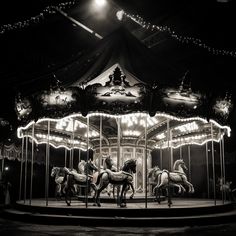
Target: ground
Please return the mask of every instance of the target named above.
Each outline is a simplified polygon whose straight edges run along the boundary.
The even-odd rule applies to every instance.
[[[236,234],[236,222],[234,223],[218,225],[207,226],[181,227],[176,228],[156,227],[139,228],[129,227],[93,227],[71,226],[61,226],[49,225],[29,224],[15,221],[11,221],[0,218],[0,235],[2,236],[9,235],[13,236],[32,235],[38,236],[51,235],[61,235],[80,236],[87,235],[85,236],[100,235],[106,236],[117,235],[124,235],[128,236],[133,235],[163,235],[161,236],[170,235],[187,235],[196,236],[194,235],[208,236],[212,235],[217,236],[230,236]]]

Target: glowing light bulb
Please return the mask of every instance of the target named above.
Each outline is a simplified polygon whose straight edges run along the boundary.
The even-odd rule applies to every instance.
[[[95,0],[96,5],[100,7],[104,6],[104,4],[105,6],[107,2],[106,1],[106,0]]]
[[[124,12],[125,11],[121,10],[117,12],[116,15],[118,20],[121,21],[123,18]]]

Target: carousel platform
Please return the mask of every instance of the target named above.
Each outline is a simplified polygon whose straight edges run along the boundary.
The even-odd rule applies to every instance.
[[[87,204],[82,200],[72,199],[71,206],[67,206],[64,200],[48,199],[48,205],[46,206],[45,199],[32,199],[30,206],[28,199],[24,204],[24,201],[19,201],[12,207],[3,210],[3,217],[8,219],[40,224],[65,225],[98,226],[128,226],[151,227],[155,226],[159,227],[164,226],[171,226],[175,227],[180,226],[202,225],[219,224],[231,222],[235,222],[236,218],[236,208],[231,202],[222,202],[222,200],[218,200],[215,205],[214,200],[208,199],[184,198],[172,198],[173,205],[169,208],[167,202],[163,197],[161,204],[156,203],[151,196],[146,203],[142,197],[137,197],[132,200],[129,200],[126,208],[120,208],[113,199],[113,202],[109,202],[106,198],[101,201],[101,207],[93,206],[93,203],[88,199]]]

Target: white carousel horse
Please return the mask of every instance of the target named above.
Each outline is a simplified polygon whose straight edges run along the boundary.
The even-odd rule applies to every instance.
[[[188,170],[183,160],[181,159],[180,159],[175,161],[172,173],[167,170],[162,170],[161,171],[159,167],[154,167],[149,173],[148,177],[153,177],[155,181],[156,185],[153,189],[153,193],[156,197],[158,193],[159,195],[159,190],[164,189],[168,189],[170,186],[179,188],[178,189],[178,193],[184,192],[186,191],[183,185],[188,187],[189,191],[187,192],[192,193],[194,193],[194,188],[192,184],[187,180],[187,177],[184,171],[184,170]],[[160,202],[160,198],[159,201],[157,202]]]
[[[160,182],[160,175],[161,175],[163,171],[167,171],[165,170],[161,170],[157,164],[155,167],[151,168],[148,174],[148,179],[150,179],[149,184],[154,185],[156,186],[158,182],[159,180]],[[178,193],[180,194],[182,192],[186,192],[186,190],[183,186],[182,184],[178,183],[179,184],[171,182],[170,181],[170,185],[173,187],[177,187],[178,189]],[[173,172],[177,172],[178,173],[176,169],[173,168]],[[155,192],[155,189],[154,190]]]
[[[94,197],[94,201],[95,199],[94,205],[101,206],[100,201],[100,194],[104,188],[105,189],[108,185],[110,183],[122,186],[122,188],[120,196],[120,207],[125,207],[126,205],[126,192],[128,191],[128,187],[132,184],[133,178],[132,173],[136,173],[136,160],[130,159],[125,162],[123,167],[121,171],[115,172],[114,172],[109,169],[107,169],[101,172],[98,177],[96,184],[96,191]]]
[[[51,171],[51,177],[54,177],[56,185],[55,190],[55,196],[56,198],[60,198],[65,194],[64,189],[65,185],[64,180],[65,176],[65,172],[63,168],[61,167],[53,167]]]
[[[103,170],[107,170],[107,169],[112,171],[113,172],[117,172],[117,168],[114,164],[114,162],[110,156],[107,156],[104,161],[103,168]],[[106,189],[108,195],[111,196],[111,192],[113,193],[113,197],[115,200],[115,191],[117,188],[118,195],[120,190],[120,185],[116,185],[111,183],[109,183]],[[135,193],[135,189],[134,188],[133,183],[132,183],[128,185],[127,190],[126,192],[125,190],[125,195],[130,188],[131,188],[132,192],[132,193],[129,198],[132,199],[133,199]]]
[[[101,158],[105,158],[103,162],[103,165],[100,166],[100,170],[101,172],[107,169],[111,170],[112,171],[117,172],[117,168],[114,164],[114,162],[112,158],[111,158],[109,154],[108,156],[104,157],[104,156]],[[111,191],[113,194],[113,198],[115,198],[115,190],[116,186],[110,183],[109,183],[107,187],[101,192],[104,193],[108,193],[106,194],[110,197],[111,195]],[[97,173],[95,173],[95,177],[94,179],[95,181],[94,183],[96,183],[96,181],[95,179],[98,177]],[[96,160],[96,164],[99,165],[98,160],[97,158]]]
[[[104,161],[103,166],[103,170],[109,169],[110,170],[114,172],[117,172],[117,167],[115,167],[114,162],[110,156],[107,156]],[[118,187],[113,184],[109,183],[107,187],[105,189],[109,197],[110,195],[111,197],[111,191],[113,194],[113,198],[115,198],[115,188]]]
[[[55,191],[55,196],[57,199],[61,199],[61,197],[65,195],[66,178],[65,180],[66,175],[65,168],[67,167],[53,167],[51,171],[51,177],[55,177],[54,178],[56,184]],[[76,193],[77,191],[77,185],[75,183],[74,187]],[[70,171],[73,173],[77,173],[78,172],[74,169]]]

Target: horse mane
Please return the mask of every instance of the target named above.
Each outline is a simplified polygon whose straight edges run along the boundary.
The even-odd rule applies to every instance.
[[[155,168],[153,169],[160,170],[161,170],[159,166],[157,165],[153,167]]]
[[[85,166],[86,162],[83,160],[81,160],[78,165],[78,169],[79,173],[83,174],[85,170]]]
[[[123,166],[122,169],[123,171],[127,171],[127,167],[133,164],[136,164],[136,160],[132,159],[128,159],[130,160],[125,161]]]
[[[151,178],[153,174],[154,170],[154,167],[152,168],[148,171],[148,178]]]
[[[52,176],[60,176],[60,174],[64,175],[65,173],[64,168],[62,167],[54,166],[51,171],[51,174],[54,169],[54,175]]]
[[[155,166],[149,170],[148,174],[148,178],[154,178],[154,174],[159,171],[159,172],[162,171],[157,164],[156,166]]]
[[[113,165],[113,162],[110,156],[109,156],[105,158],[104,163],[104,169],[111,169]]]
[[[179,159],[175,161],[173,166],[173,170],[177,170],[177,166],[184,161],[181,159]]]

